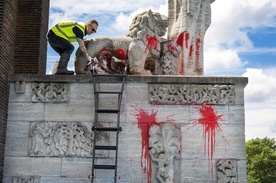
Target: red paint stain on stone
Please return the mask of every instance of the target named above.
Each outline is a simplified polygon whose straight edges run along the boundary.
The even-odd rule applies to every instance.
[[[206,154],[206,150],[209,158],[212,159],[214,154],[215,149],[216,135],[217,130],[220,130],[219,120],[222,120],[222,115],[217,115],[214,110],[213,106],[209,105],[207,105],[204,103],[199,110],[200,114],[201,114],[202,118],[198,119],[198,123],[202,125],[203,126],[204,140],[205,138],[204,151]],[[205,146],[207,145],[208,147]]]
[[[151,172],[152,174],[151,166],[151,162],[149,154],[149,128],[154,125],[159,125],[156,120],[157,111],[152,110],[151,112],[148,112],[142,109],[135,108],[137,111],[137,113],[132,115],[137,119],[138,124],[138,128],[139,128],[141,132],[142,142],[142,149],[141,162],[141,166],[143,170],[144,173],[148,173],[148,183],[152,182],[151,181]]]
[[[178,72],[179,75],[183,75],[185,74],[184,71],[184,67],[185,67],[184,63],[185,61],[183,60],[184,54],[183,49],[186,48],[184,49],[189,49],[189,44],[190,34],[186,32],[182,32],[182,33],[178,35],[176,39],[175,39],[177,44],[180,46],[181,46],[182,50],[179,55],[179,65],[178,63],[179,67]],[[194,47],[190,46],[189,54],[190,56],[193,52],[193,48]]]
[[[194,49],[193,45],[190,45],[189,53],[189,57],[192,57],[194,50]]]
[[[199,58],[200,52],[201,41],[200,38],[197,38],[196,41],[196,57]]]
[[[144,163],[147,162],[151,162],[147,160],[150,158],[149,157],[149,128],[153,125],[157,125],[156,118],[157,111],[152,111],[149,113],[146,111],[142,109],[138,109],[138,113],[134,115],[137,120],[139,129],[141,130],[142,144],[142,152],[141,159],[143,159],[147,161],[144,161],[144,162],[141,160],[141,164],[143,168],[144,173],[146,173],[148,163]]]
[[[219,130],[220,132],[221,130],[219,123],[220,120],[224,120],[221,118],[224,116],[220,115],[217,115],[215,111],[213,106],[203,103],[199,111],[201,115],[201,119],[200,117],[197,121],[198,124],[202,125],[203,129],[204,149],[204,153],[208,155],[209,163],[209,168],[211,168],[211,171],[213,174],[212,161],[214,155],[216,144],[216,136]]]
[[[151,183],[151,174],[152,176],[151,162],[149,152],[149,129],[153,126],[155,125],[160,126],[165,123],[171,123],[175,121],[169,118],[175,115],[175,114],[170,115],[165,118],[167,119],[161,120],[163,122],[157,122],[157,111],[153,110],[149,111],[145,111],[144,109],[134,106],[132,106],[136,111],[136,113],[131,114],[136,118],[138,126],[141,132],[142,144],[142,150],[141,159],[140,161],[143,172],[148,174],[147,181],[149,183]]]
[[[155,37],[157,36],[148,36],[147,34],[146,38],[147,44],[145,51],[145,54],[148,50],[153,49],[155,49],[155,51],[158,47],[159,43],[157,38]]]
[[[188,33],[186,33],[185,38],[185,47],[188,48],[188,43],[190,42],[188,42],[190,38],[190,34]]]
[[[126,59],[126,55],[127,55],[125,51],[122,49],[116,49],[115,51],[117,58],[122,60],[125,59]]]
[[[183,33],[179,34],[179,35],[176,40],[176,43],[183,48],[183,46],[184,42],[183,44],[184,37],[184,33]]]
[[[167,45],[168,51],[169,49],[172,53],[173,52],[177,50],[177,48],[171,44],[169,44]]]
[[[190,36],[190,34],[188,33],[182,32],[184,33],[179,34],[176,40],[176,43],[183,48],[185,44],[186,49],[187,48],[188,48]]]

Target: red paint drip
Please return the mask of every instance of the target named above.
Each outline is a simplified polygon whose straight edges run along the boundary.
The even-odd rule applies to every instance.
[[[207,150],[207,153],[209,161],[209,169],[211,170],[212,176],[213,174],[213,169],[212,162],[215,150],[216,142],[216,133],[217,131],[221,131],[220,126],[218,122],[220,120],[222,120],[222,115],[217,115],[214,110],[213,106],[209,106],[204,103],[203,103],[199,111],[202,117],[203,118],[198,119],[198,123],[202,125],[203,127],[204,141],[204,151],[205,155]]]
[[[144,173],[148,173],[148,183],[152,182],[151,181],[151,174],[152,172],[151,167],[151,163],[149,155],[149,128],[154,125],[159,125],[156,120],[156,118],[157,112],[152,110],[150,114],[146,111],[142,109],[135,109],[139,112],[136,114],[134,114],[134,116],[137,120],[138,122],[138,126],[141,131],[142,143],[142,149],[141,162],[141,166],[143,170]]]
[[[184,48],[187,49],[189,49],[189,44],[190,34],[188,33],[182,32],[182,33],[178,35],[176,39],[175,39],[177,44],[182,48],[181,52],[180,52],[178,60],[179,60],[179,64],[177,65],[179,65],[178,74],[180,75],[184,75],[185,73],[184,74],[184,69],[185,65],[184,64],[184,60],[182,60],[184,56]],[[190,56],[193,52],[194,51],[192,46],[190,46],[189,55]]]
[[[157,40],[156,36],[151,36],[151,37],[147,35],[146,38],[148,44],[147,45],[146,49],[145,50],[145,54],[148,50],[153,49],[155,49],[155,51],[158,47],[158,43],[159,45],[158,38]]]
[[[194,49],[193,45],[190,45],[189,53],[189,57],[192,57],[194,50]]]
[[[189,33],[186,33],[185,38],[185,47],[188,48],[188,42],[190,38],[190,37]]]
[[[196,41],[196,53],[197,59],[199,57],[200,53],[200,48],[201,42],[200,38],[197,38]]]

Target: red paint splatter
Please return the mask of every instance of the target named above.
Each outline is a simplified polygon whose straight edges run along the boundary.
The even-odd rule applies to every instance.
[[[184,33],[181,33],[181,35],[180,33],[176,39],[176,43],[180,46],[181,46],[182,49],[183,47]]]
[[[199,111],[202,117],[196,121],[203,126],[203,130],[204,148],[204,153],[205,155],[207,150],[208,159],[209,171],[210,171],[212,175],[212,180],[213,178],[213,169],[212,162],[215,150],[216,144],[216,133],[221,130],[219,123],[219,120],[222,120],[223,115],[217,115],[215,111],[214,112],[214,107],[205,103],[204,102],[199,110]]]
[[[146,48],[144,52],[146,53],[147,51],[151,49],[155,49],[155,51],[158,47],[159,43],[157,38],[155,37],[157,36],[147,36],[149,35],[146,36],[147,44]]]
[[[148,173],[148,183],[152,182],[151,181],[151,174],[152,172],[151,167],[151,163],[149,155],[149,128],[154,125],[159,125],[156,120],[156,118],[157,112],[153,110],[150,112],[148,112],[142,109],[140,109],[134,108],[139,112],[133,115],[137,120],[138,124],[138,128],[141,130],[142,144],[142,149],[141,162],[141,166],[143,170],[144,173]]]
[[[222,115],[217,115],[214,110],[213,106],[207,105],[204,102],[199,110],[202,117],[203,118],[198,119],[198,123],[202,125],[204,130],[204,132],[203,130],[205,142],[204,147],[204,151],[206,154],[206,146],[208,142],[208,149],[207,153],[209,158],[212,159],[214,154],[215,149],[216,131],[219,130],[220,130],[220,126],[218,122],[220,120],[222,120]]]
[[[177,49],[174,45],[170,44],[168,44],[167,47],[170,52],[173,52],[177,50]]]
[[[160,126],[165,123],[169,123],[175,121],[170,119],[170,117],[173,115],[167,116],[166,120],[161,120],[164,122],[157,122],[156,118],[157,114],[157,111],[153,110],[149,112],[135,106],[131,106],[138,112],[133,114],[132,115],[137,119],[138,127],[141,131],[142,145],[142,153],[140,163],[141,161],[141,165],[143,172],[148,174],[148,175],[147,179],[148,183],[151,183],[151,174],[152,176],[151,162],[149,152],[149,129],[153,126],[158,125],[156,126]]]
[[[176,40],[176,43],[180,46],[182,47],[180,48],[183,48],[184,44],[187,49],[188,47],[188,42],[190,38],[190,34],[188,33],[182,32],[184,33],[179,34]]]
[[[122,60],[125,59],[126,59],[126,52],[122,49],[117,49],[115,50],[116,56],[117,58]]]

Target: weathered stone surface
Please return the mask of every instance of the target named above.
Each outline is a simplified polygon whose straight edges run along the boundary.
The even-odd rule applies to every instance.
[[[52,104],[48,103],[50,104],[45,104],[44,119],[46,121],[92,121],[94,118],[94,114],[93,105],[71,104],[64,105],[60,104]]]
[[[188,0],[169,0],[168,3],[169,25],[168,34],[168,39],[173,40],[181,46],[181,51],[179,61],[179,75],[203,75],[203,53],[204,39],[205,33],[210,25],[211,21],[211,4],[216,0],[206,0],[202,1]]]
[[[9,103],[8,120],[9,121],[39,121],[43,120],[44,116],[44,104],[40,103],[32,104],[33,103],[28,103],[22,102],[24,103],[18,102],[20,103]]]
[[[155,178],[157,173],[156,163],[151,160],[150,154],[144,154],[149,147],[144,144],[148,142],[146,131],[153,125],[175,124],[180,130],[180,143],[179,158],[173,166],[181,168],[174,169],[176,181],[195,183],[216,181],[216,161],[222,159],[237,160],[237,170],[238,182],[246,182],[244,121],[244,106],[242,102],[236,104],[237,92],[243,94],[242,86],[247,83],[247,78],[216,77],[171,77],[128,76],[122,104],[121,125],[123,130],[119,135],[118,181],[128,183],[153,181],[158,182]],[[36,81],[34,76],[19,77],[25,82],[26,92],[19,98],[12,92],[8,119],[8,126],[6,146],[4,180],[8,183],[13,177],[22,176],[29,177],[36,176],[40,177],[40,183],[89,182],[88,177],[91,173],[91,157],[84,157],[73,154],[58,154],[50,157],[46,154],[34,155],[28,148],[32,147],[32,143],[35,124],[49,124],[50,128],[45,128],[37,134],[38,143],[53,140],[50,144],[56,146],[55,140],[67,139],[79,145],[69,147],[77,147],[82,145],[80,136],[84,131],[80,129],[77,133],[73,133],[71,125],[77,123],[86,128],[90,134],[94,119],[94,103],[93,88],[90,77],[71,76],[71,82],[65,77],[57,77],[56,82],[68,84],[68,101],[64,103],[32,103],[28,97],[32,91],[28,88],[34,83],[42,82],[51,83],[52,76],[38,76]],[[234,103],[215,104],[209,105],[205,103],[173,105],[169,104],[156,105],[149,102],[149,85],[170,85],[171,82],[178,85],[234,85]],[[96,172],[98,182],[113,182],[113,172],[101,170]],[[101,115],[100,119],[102,126],[115,126],[117,117],[111,115]],[[115,153],[106,151],[98,154],[97,161],[102,162],[112,161]],[[102,139],[104,143],[112,145],[115,141],[115,133],[110,133]],[[105,96],[101,105],[115,105],[115,97],[110,100]],[[147,162],[151,162],[152,173],[150,178],[149,168],[144,169]],[[68,133],[58,133],[61,126]],[[100,87],[115,88],[108,84],[104,84]],[[64,138],[52,138],[51,135],[58,135]],[[11,83],[15,82],[17,77],[12,77]],[[66,134],[75,134],[75,136],[66,136]],[[163,141],[167,138],[162,136]],[[113,84],[119,82],[114,80]],[[85,138],[92,141],[93,139]]]
[[[60,170],[61,162],[61,158],[45,158],[47,157],[41,158],[20,157],[7,157],[5,158],[4,175],[7,176],[19,176],[17,175],[24,176],[29,176],[38,175],[42,177],[46,176],[47,178],[50,174],[53,177],[60,176],[61,168]]]

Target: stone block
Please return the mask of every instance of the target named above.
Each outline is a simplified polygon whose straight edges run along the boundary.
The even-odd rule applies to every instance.
[[[242,105],[235,105],[233,106],[229,106],[229,116],[231,116],[231,118],[229,118],[229,122],[233,124],[237,123],[238,124],[244,125],[245,123],[245,115],[244,106]]]
[[[22,122],[12,121],[8,121],[7,126],[6,137],[15,138],[24,138],[29,137],[29,129],[30,123],[28,122]]]
[[[28,154],[28,144],[29,138],[27,137],[7,137],[6,140],[5,153],[5,157],[26,157]]]
[[[88,121],[92,121],[94,118],[94,108],[92,105],[72,104],[52,104],[49,103],[45,104],[45,115],[44,120],[47,121],[73,121],[71,122],[77,121],[81,122],[83,121],[87,122]]]
[[[46,177],[50,175],[53,176],[60,176],[61,170],[60,171],[61,163],[61,159],[59,158],[40,158],[20,157],[5,157],[4,164],[5,164],[4,171],[4,176],[34,176],[32,175],[41,176],[46,176]]]
[[[184,159],[181,168],[181,173],[182,171],[181,178],[181,182],[185,182],[194,183],[198,182],[203,183],[212,183],[212,176],[215,176],[215,161],[210,161],[202,159]],[[212,169],[213,166],[213,171]]]
[[[8,120],[11,121],[42,121],[44,118],[44,104],[42,103],[9,103],[8,114]]]
[[[92,83],[86,84],[88,83],[72,83],[70,86],[68,97],[69,97],[69,101],[67,101],[71,104],[76,104],[89,105],[93,105],[94,103],[94,96],[93,85]]]
[[[25,103],[23,102],[29,103],[31,100],[32,92],[32,88],[30,83],[26,83],[22,84],[18,83],[12,83],[10,84],[9,101],[11,103]],[[23,88],[22,87],[19,92],[18,89],[17,89],[20,84]]]
[[[127,102],[131,104],[147,104],[149,103],[148,92],[148,85],[144,83],[129,83],[128,82],[127,87],[125,94]]]
[[[69,157],[67,158],[63,157],[61,161],[61,175],[62,177],[79,178],[86,178],[90,176],[91,175],[92,167],[92,159],[90,158],[85,158]]]

